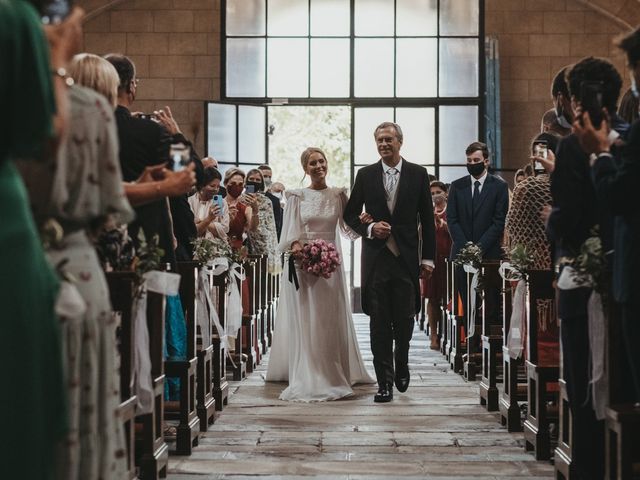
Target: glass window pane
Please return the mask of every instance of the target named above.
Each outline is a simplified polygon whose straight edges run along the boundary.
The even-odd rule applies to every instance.
[[[231,36],[238,35],[264,35],[266,18],[265,13],[265,0],[227,0],[226,5],[226,33]]]
[[[350,43],[349,39],[311,39],[311,97],[349,97],[350,76]]]
[[[440,166],[439,171],[438,179],[444,183],[449,184],[458,179],[466,175],[469,175],[465,167],[451,166]]]
[[[478,106],[441,106],[439,110],[439,162],[442,164],[457,164],[464,165],[466,162],[465,150],[469,144],[478,140]]]
[[[440,35],[478,35],[479,31],[479,2],[476,0],[440,0]]]
[[[238,161],[244,163],[252,163],[261,164],[266,163],[266,158],[265,119],[266,111],[265,107],[247,106],[239,106],[238,115]]]
[[[439,84],[440,96],[446,97],[461,96],[466,96],[473,97],[478,95],[478,41],[475,39],[444,38],[440,40],[440,55]]]
[[[350,36],[350,0],[311,0],[311,36]]]
[[[355,53],[354,70],[355,94],[356,97],[393,97],[394,89],[394,72],[392,67],[394,64],[394,40],[390,39],[355,39]]]
[[[268,0],[268,35],[273,36],[306,36],[308,33],[308,0]]]
[[[394,2],[387,0],[355,0],[354,21],[355,19],[355,36],[394,36]]]
[[[268,77],[267,97],[308,97],[308,39],[286,39],[268,39]]]
[[[397,0],[396,34],[399,36],[437,36],[438,4],[437,0]]]
[[[233,105],[217,104],[208,104],[208,137],[207,154],[214,157],[220,162],[236,162],[236,107]]]
[[[434,163],[435,141],[435,110],[432,108],[396,108],[396,123],[399,124],[403,132],[403,143],[401,151],[402,156],[412,163],[424,164],[428,164]]]
[[[396,39],[396,97],[437,97],[437,39]]]
[[[227,41],[227,53],[226,68],[227,72],[226,85],[226,92],[229,97],[265,97],[265,39],[237,39],[229,38]]]
[[[358,108],[354,109],[354,163],[360,165],[365,165],[374,163],[380,159],[376,146],[374,136],[374,132],[376,127],[383,122],[392,122],[394,118],[393,108]]]

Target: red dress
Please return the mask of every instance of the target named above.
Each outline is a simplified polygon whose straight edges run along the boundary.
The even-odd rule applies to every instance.
[[[436,300],[442,298],[446,290],[446,266],[445,259],[449,257],[451,252],[452,241],[449,233],[445,209],[440,213],[434,212],[436,247],[435,267],[429,280],[421,279],[421,297]]]

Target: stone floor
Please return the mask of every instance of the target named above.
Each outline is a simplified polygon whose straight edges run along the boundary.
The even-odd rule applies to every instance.
[[[468,383],[451,371],[440,353],[429,350],[426,336],[416,328],[410,352],[411,386],[405,394],[396,392],[391,404],[374,404],[372,399],[376,386],[355,387],[355,397],[339,401],[316,404],[286,403],[277,398],[285,384],[266,384],[264,380],[268,358],[244,382],[231,384],[230,403],[207,433],[203,434],[191,457],[170,457],[168,479],[173,480],[246,479],[300,479],[304,478],[354,480],[399,478],[408,479],[548,479],[553,478],[553,466],[547,462],[538,462],[524,450],[522,434],[511,434],[501,427],[497,414],[486,412],[478,403],[478,383]],[[369,369],[373,372],[366,316],[354,316],[361,350]]]

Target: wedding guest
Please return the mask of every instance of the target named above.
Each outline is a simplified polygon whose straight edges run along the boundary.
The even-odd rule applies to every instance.
[[[633,388],[632,401],[640,405],[640,350],[637,345],[640,340],[640,326],[638,319],[640,308],[640,298],[637,294],[640,289],[639,275],[640,267],[640,257],[637,253],[637,249],[640,244],[640,213],[634,201],[640,180],[640,122],[636,120],[628,132],[625,146],[621,149],[611,144],[611,134],[605,119],[600,129],[593,125],[590,118],[584,118],[584,128],[579,124],[574,125],[584,151],[589,154],[597,155],[591,170],[599,202],[603,204],[610,215],[615,215],[613,277],[612,288],[615,300],[621,304],[623,335]],[[627,62],[631,75],[633,96],[639,99],[638,87],[640,83],[640,29],[636,29],[621,40],[618,47],[626,53]]]
[[[589,380],[590,350],[588,322],[588,305],[591,289],[586,286],[571,290],[557,289],[558,316],[561,322],[561,338],[564,377],[572,416],[573,441],[572,446],[572,463],[579,478],[602,478],[604,474],[604,423],[596,419],[590,392]],[[591,177],[588,155],[582,150],[575,133],[563,138],[558,146],[554,170],[551,179],[551,188],[553,207],[548,219],[547,232],[555,244],[556,258],[575,258],[580,252],[582,245],[592,234],[594,226],[598,225],[605,252],[611,248],[611,219],[602,202],[598,201]],[[582,103],[591,102],[593,98],[583,98],[583,82],[602,82],[601,98],[603,107],[609,112],[615,125],[623,132],[627,125],[615,116],[616,106],[623,80],[612,64],[606,60],[590,57],[582,60],[572,67],[567,77],[572,103],[575,107],[574,115],[578,114]],[[565,267],[561,267],[560,276]]]
[[[219,238],[227,241],[227,234],[229,230],[229,210],[226,201],[222,199],[220,192],[220,185],[222,177],[219,171],[213,167],[205,167],[204,172],[204,185],[196,194],[189,197],[189,204],[194,214],[196,228],[199,237],[203,237],[211,239],[215,238]],[[218,196],[222,201],[218,203],[213,201],[214,196]],[[219,208],[221,203],[222,209]]]
[[[618,115],[625,121],[630,124],[634,122],[639,119],[640,99],[636,97],[632,88],[629,88],[625,93],[622,98],[618,110]],[[637,93],[637,86],[636,91]]]
[[[56,469],[55,460],[56,448],[67,433],[66,395],[62,364],[59,325],[54,312],[54,304],[58,289],[58,280],[44,254],[37,224],[43,219],[51,188],[51,163],[68,129],[68,79],[66,69],[82,38],[82,9],[74,9],[66,20],[57,25],[47,27],[46,37],[38,12],[29,2],[21,0],[0,1],[0,71],[0,104],[3,113],[0,132],[0,261],[3,273],[0,277],[0,303],[2,310],[0,325],[0,375],[3,392],[0,396],[0,419],[3,429],[0,445],[3,477],[15,479],[51,479]],[[28,197],[25,182],[31,182]]]
[[[64,235],[59,242],[51,243],[47,252],[51,263],[77,280],[73,283],[86,304],[85,313],[69,314],[60,317],[65,358],[65,373],[69,402],[69,433],[59,453],[62,463],[57,475],[59,479],[94,478],[120,480],[127,470],[125,437],[118,414],[120,402],[120,378],[117,366],[117,324],[113,321],[107,281],[88,233],[94,225],[99,224],[109,215],[116,216],[119,222],[125,223],[133,219],[133,211],[125,196],[118,155],[118,138],[114,115],[114,109],[119,78],[115,69],[108,61],[96,56],[75,56],[68,71],[72,78],[97,84],[106,96],[94,90],[77,85],[69,88],[70,110],[70,134],[57,154],[53,191],[50,203],[50,215],[58,221],[64,230]]]
[[[258,207],[257,199],[255,194],[247,194],[243,195],[245,178],[245,172],[238,168],[231,168],[225,173],[224,184],[227,191],[226,201],[229,209],[229,227],[228,236],[230,245],[234,250],[238,250],[242,248],[246,232],[258,229],[259,217],[257,213]]]
[[[278,239],[280,238],[282,228],[283,210],[278,197],[274,195],[271,190],[272,184],[272,177],[273,173],[271,167],[267,164],[258,166],[258,170],[261,172],[264,179],[264,186],[265,190],[264,193],[267,197],[272,202],[274,214],[274,217]]]
[[[446,208],[448,187],[441,181],[435,180],[430,183],[430,191],[432,199],[435,225],[436,256],[434,269],[429,279],[421,279],[422,293],[427,300],[427,314],[430,332],[430,349],[435,350],[440,349],[437,327],[441,319],[442,312],[441,307],[443,295],[446,289],[446,266],[445,259],[449,257],[452,243],[447,223]]]
[[[555,76],[552,82],[551,91],[551,96],[553,99],[554,108],[545,113],[542,120],[541,132],[549,132],[563,137],[571,134],[571,124],[574,118],[571,106],[571,100],[568,87],[566,80],[566,73],[571,67],[570,65],[562,68]]]
[[[165,164],[153,167],[146,167],[141,176],[134,182],[124,182],[124,188],[127,198],[132,206],[137,206],[152,202],[163,198],[182,195],[190,191],[195,181],[195,173],[189,170],[178,172],[173,172],[167,169]],[[119,78],[112,64],[97,55],[83,53],[75,56],[69,73],[77,85],[81,85],[96,91],[105,97],[114,110],[117,106],[117,82],[114,96],[112,81],[114,72],[119,83]]]
[[[254,186],[256,196],[258,223],[257,228],[247,232],[249,244],[249,249],[252,254],[267,255],[268,259],[268,272],[275,275],[281,271],[281,261],[277,252],[278,239],[273,212],[273,206],[271,200],[264,195],[265,191],[265,183],[260,169],[252,169],[247,172],[246,186]]]

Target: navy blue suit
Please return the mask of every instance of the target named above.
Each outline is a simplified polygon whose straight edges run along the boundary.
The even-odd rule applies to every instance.
[[[447,214],[448,227],[453,241],[451,257],[455,257],[467,242],[471,241],[481,247],[484,259],[500,259],[502,255],[501,243],[503,235],[508,205],[508,187],[506,181],[488,173],[478,199],[475,203],[475,208],[472,207],[472,187],[471,176],[467,175],[455,181],[451,184],[448,197]]]
[[[635,402],[640,401],[640,351],[636,345],[640,339],[640,323],[638,319],[640,312],[640,300],[637,294],[640,284],[638,272],[640,268],[640,255],[637,250],[640,243],[640,210],[633,200],[637,195],[637,191],[640,185],[640,121],[635,121],[628,134],[627,142],[615,160],[611,156],[601,155],[594,164],[592,170],[592,175],[598,197],[610,214],[616,216],[613,237],[614,250],[613,269],[613,294],[622,307],[623,335],[635,390]]]

